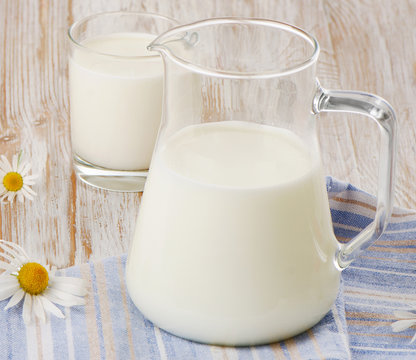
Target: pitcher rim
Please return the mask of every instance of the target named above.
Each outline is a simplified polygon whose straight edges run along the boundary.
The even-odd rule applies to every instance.
[[[320,52],[320,47],[316,38],[306,31],[301,28],[291,24],[271,19],[250,17],[215,17],[177,26],[170,29],[160,34],[147,46],[148,50],[167,54],[170,59],[179,65],[193,71],[204,75],[224,78],[245,79],[261,79],[286,76],[303,70],[316,62]],[[158,42],[167,35],[171,36],[181,33],[185,33],[184,37],[189,35],[190,31],[204,27],[217,24],[228,24],[251,24],[267,26],[291,32],[307,41],[313,48],[313,53],[309,56],[305,56],[305,59],[297,65],[280,70],[260,71],[246,72],[223,70],[217,70],[217,69],[195,64],[176,55],[169,48]]]

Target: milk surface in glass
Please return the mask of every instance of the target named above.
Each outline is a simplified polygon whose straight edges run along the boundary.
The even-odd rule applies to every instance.
[[[293,132],[268,126],[236,121],[227,121],[189,126],[176,133],[156,153],[144,193],[135,233],[129,255],[126,276],[130,296],[144,315],[161,327],[178,335],[198,341],[239,345],[274,341],[285,338],[311,327],[323,317],[335,299],[338,289],[339,273],[335,268],[333,261],[338,244],[333,234],[331,218],[319,160],[314,151],[309,151]]]
[[[159,56],[136,58],[140,56],[152,55],[145,47],[156,37],[150,34],[132,33],[116,33],[88,39],[81,44],[88,49],[75,49],[69,63],[71,132],[73,152],[83,160],[102,167],[117,170],[135,170],[148,169],[161,117],[163,65]],[[107,56],[97,54],[107,54]]]

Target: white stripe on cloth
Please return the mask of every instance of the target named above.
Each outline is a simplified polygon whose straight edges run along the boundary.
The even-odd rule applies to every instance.
[[[43,358],[46,359],[54,359],[53,340],[52,335],[51,322],[49,321],[44,324],[40,324],[37,321],[38,325],[38,329],[41,333],[42,343],[42,350]]]
[[[38,348],[38,341],[37,337],[36,324],[32,323],[26,326],[26,334],[27,358],[33,360],[37,360],[39,359]]]
[[[69,307],[65,307],[65,312],[66,322],[65,320],[66,326],[67,341],[68,355],[68,359],[71,360],[75,360],[74,349],[74,342],[72,330],[72,326],[70,313],[71,311]]]

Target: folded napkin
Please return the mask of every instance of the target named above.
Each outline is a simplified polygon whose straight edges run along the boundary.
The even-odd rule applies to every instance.
[[[62,308],[67,318],[63,320],[52,317],[46,324],[38,323],[25,327],[21,315],[21,304],[0,314],[0,359],[195,359],[351,359],[416,359],[416,345],[409,343],[416,329],[409,329],[401,333],[393,333],[390,324],[394,321],[393,310],[407,309],[412,302],[416,302],[416,290],[414,284],[416,277],[416,213],[396,208],[385,234],[343,273],[340,291],[336,302],[324,319],[312,329],[292,339],[269,345],[253,347],[226,347],[205,345],[182,339],[167,333],[146,320],[133,304],[128,295],[124,279],[125,255],[62,270],[62,274],[81,277],[87,281],[89,289],[85,306]],[[347,184],[328,178],[327,182],[335,233],[340,241],[347,241],[373,220],[375,206],[375,198]],[[6,299],[0,303],[0,309],[8,303]]]

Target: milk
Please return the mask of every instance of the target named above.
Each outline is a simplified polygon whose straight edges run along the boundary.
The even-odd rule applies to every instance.
[[[148,169],[161,117],[162,97],[163,67],[161,59],[146,50],[146,46],[154,39],[154,35],[135,33],[116,33],[86,40],[81,44],[89,49],[75,49],[69,63],[70,101],[71,133],[73,152],[82,159],[95,165],[116,170],[139,170]],[[102,54],[117,55],[112,56]]]
[[[338,245],[334,236],[325,188],[318,159],[293,132],[268,126],[232,121],[189,126],[176,133],[156,153],[143,197],[135,233],[129,254],[126,272],[127,285],[131,298],[144,315],[160,327],[177,335],[201,342],[240,345],[271,342],[297,334],[318,322],[330,308],[338,292],[339,274],[333,262]]]

